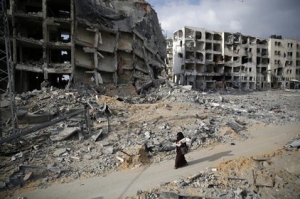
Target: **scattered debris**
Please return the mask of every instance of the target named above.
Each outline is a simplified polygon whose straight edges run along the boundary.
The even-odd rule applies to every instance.
[[[299,148],[300,146],[300,140],[296,140],[294,141],[289,145],[294,148]]]

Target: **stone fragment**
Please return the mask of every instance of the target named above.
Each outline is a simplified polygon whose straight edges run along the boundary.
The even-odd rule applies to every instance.
[[[182,86],[182,88],[188,90],[192,90],[192,86],[190,85],[184,85],[186,86]]]
[[[107,146],[111,144],[107,141],[104,140],[99,143],[103,146]]]
[[[49,136],[51,137],[49,138],[53,141],[59,141],[63,140],[67,138],[79,130],[79,128],[77,127],[66,127],[56,135]]]
[[[33,173],[31,172],[27,173],[24,177],[23,180],[26,181],[30,179]]]
[[[124,159],[119,156],[115,157],[121,162],[123,163],[124,161]]]
[[[211,106],[215,107],[219,107],[221,105],[218,103],[211,103]]]
[[[114,148],[112,147],[108,147],[107,146],[106,151],[108,154],[113,154],[114,150]]]
[[[269,165],[270,164],[266,161],[264,161],[263,164],[264,167],[268,167]]]
[[[293,141],[290,145],[291,147],[296,148],[300,147],[300,140],[297,140]]]
[[[160,199],[179,199],[180,197],[180,196],[173,192],[162,192],[160,195]]]
[[[23,156],[23,152],[19,152],[21,153],[18,153],[11,157],[11,161],[15,161],[16,159],[24,157]]]
[[[56,151],[52,154],[57,157],[58,157],[65,153],[66,151],[67,153],[67,149],[65,148],[62,148],[55,150]]]
[[[60,174],[61,173],[61,169],[54,164],[51,164],[47,166],[47,169],[55,173]]]
[[[145,137],[146,139],[150,139],[151,135],[150,137],[150,132],[148,131],[145,132]]]
[[[154,138],[153,141],[154,146],[155,145],[159,145],[160,143],[157,138]]]
[[[255,185],[260,186],[269,187],[273,187],[274,181],[273,183],[273,179],[271,175],[271,174],[265,171],[257,171],[256,174]]]
[[[102,135],[103,130],[101,128],[98,133],[92,136],[92,140],[96,142],[98,138]]]

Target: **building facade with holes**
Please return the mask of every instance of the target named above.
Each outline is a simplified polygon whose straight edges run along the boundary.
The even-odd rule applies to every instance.
[[[278,88],[295,88],[294,83],[300,80],[300,41],[288,39],[273,35],[269,39],[255,37],[255,36],[244,35],[240,33],[220,32],[208,30],[201,28],[186,26],[176,31],[175,31],[172,38],[173,44],[167,47],[172,46],[172,52],[167,50],[168,57],[172,57],[173,81],[178,84],[185,85],[192,85],[194,89],[204,90],[215,89],[225,84],[227,86],[246,90]]]

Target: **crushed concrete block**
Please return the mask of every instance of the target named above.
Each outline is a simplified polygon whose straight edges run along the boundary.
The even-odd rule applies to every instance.
[[[227,122],[226,125],[230,126],[235,132],[239,132],[244,129],[244,127],[235,122]]]
[[[260,186],[269,187],[273,187],[274,183],[273,179],[270,173],[269,173],[265,171],[257,171],[256,174],[255,185]]]
[[[179,199],[180,196],[173,192],[162,192],[160,195],[160,199]]]
[[[299,148],[300,146],[300,140],[296,140],[294,141],[289,145],[294,148]]]
[[[106,151],[108,154],[113,154],[114,150],[114,148],[112,147],[108,147],[107,146]]]
[[[104,140],[99,143],[103,146],[107,146],[111,144],[107,141]]]
[[[148,139],[150,139],[151,135],[150,137],[150,133],[151,132],[147,131],[143,134],[145,134],[145,138]]]
[[[219,107],[221,105],[218,103],[211,103],[211,106],[215,107]]]
[[[186,86],[182,86],[182,88],[188,90],[192,90],[192,86],[190,85],[184,85]]]
[[[153,139],[153,144],[156,145],[160,145],[160,141],[159,143],[158,139],[154,138],[156,139]]]
[[[224,100],[222,96],[219,96],[219,98],[220,102],[224,102]]]
[[[103,130],[101,128],[98,133],[92,136],[92,139],[95,143],[98,139],[102,134]]]
[[[65,148],[62,148],[58,149],[52,154],[57,157],[60,156],[66,152],[67,152],[67,149]]]
[[[26,181],[30,179],[33,173],[31,172],[27,173],[24,177],[23,180]]]
[[[268,167],[270,164],[266,161],[264,161],[263,164],[264,167]]]
[[[47,167],[47,169],[55,173],[60,174],[61,173],[61,169],[58,167],[54,165],[56,164],[49,164]]]
[[[124,159],[118,156],[116,158],[121,162],[123,163],[124,161]]]
[[[79,130],[79,128],[77,127],[65,127],[58,135],[54,135],[50,136],[50,139],[53,141],[59,141],[63,140],[67,138]]]
[[[235,118],[235,122],[239,123],[238,124],[243,126],[247,124],[246,122],[236,119]]]
[[[19,158],[22,158],[23,157],[23,153],[21,152],[19,153],[18,153],[11,157],[11,161],[13,161]]]

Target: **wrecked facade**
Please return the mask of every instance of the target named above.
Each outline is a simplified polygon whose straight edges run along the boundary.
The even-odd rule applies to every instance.
[[[284,73],[278,73],[278,64],[274,60],[278,54],[274,55],[279,51],[275,43],[274,38],[266,39],[261,39],[256,37],[243,35],[240,33],[216,32],[207,30],[203,28],[198,28],[186,26],[173,34],[173,49],[172,53],[173,61],[173,79],[176,83],[184,85],[191,85],[196,89],[213,89],[220,87],[220,83],[224,82],[226,86],[244,89],[262,89],[275,88],[278,86],[273,82],[282,81],[287,82],[293,80],[300,80],[300,71],[299,67],[300,61],[300,42],[295,40],[278,39],[283,43],[281,49],[282,53],[287,55],[283,58],[290,68]]]
[[[8,14],[10,18],[13,59],[15,70],[16,91],[19,93],[41,88],[42,82],[62,89],[70,83],[81,85],[91,83],[95,85],[106,84],[134,84],[140,86],[147,82],[154,80],[161,73],[166,55],[165,48],[165,40],[162,34],[156,13],[148,3],[142,0],[130,1],[104,1],[100,0],[92,1],[68,0],[64,1],[52,0],[34,0],[30,1],[10,0],[8,4]]]
[[[270,69],[269,77],[271,83],[272,81],[272,87],[281,88],[298,88],[300,77],[300,41],[289,39],[284,39],[280,36],[272,35],[269,40],[268,46],[268,50],[270,59],[270,66],[269,71]]]

